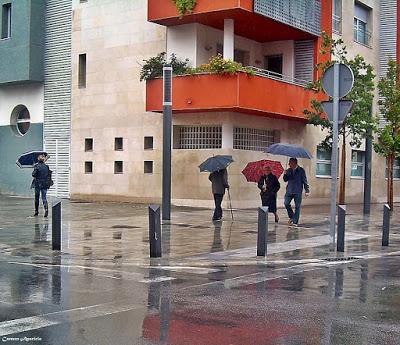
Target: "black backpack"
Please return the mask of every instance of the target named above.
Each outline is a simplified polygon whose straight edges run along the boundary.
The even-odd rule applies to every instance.
[[[48,174],[47,185],[48,189],[52,186],[54,185],[54,181],[52,179],[52,172],[48,167]]]

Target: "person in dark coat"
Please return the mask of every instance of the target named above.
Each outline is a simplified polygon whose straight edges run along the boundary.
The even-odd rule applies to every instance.
[[[274,174],[273,176],[271,167],[267,166],[265,169],[265,173],[258,182],[258,187],[261,191],[260,194],[263,207],[268,207],[269,212],[274,214],[276,224],[279,220],[277,212],[277,193],[280,188],[280,184],[277,177]]]
[[[226,189],[229,189],[228,178],[228,174],[226,168],[218,171],[214,172],[209,175],[209,179],[212,184],[212,192],[214,196],[215,206],[214,214],[212,219],[215,221],[221,220],[223,215],[222,207],[221,206]]]
[[[35,211],[34,216],[37,216],[39,213],[39,200],[41,194],[43,205],[45,212],[44,217],[48,217],[48,204],[46,194],[47,196],[47,191],[49,187],[49,181],[50,171],[49,167],[45,163],[45,155],[41,153],[38,157],[38,163],[34,167],[32,174],[33,179],[32,186],[35,190]]]
[[[305,196],[308,197],[310,193],[310,188],[307,179],[306,174],[304,169],[298,165],[298,162],[296,158],[290,158],[289,163],[289,169],[286,170],[283,176],[283,180],[287,183],[287,187],[285,195],[284,204],[287,210],[288,215],[289,219],[288,223],[289,225],[298,226],[302,201],[303,189],[305,192]],[[295,207],[295,211],[294,213],[291,204],[291,200],[294,200]]]

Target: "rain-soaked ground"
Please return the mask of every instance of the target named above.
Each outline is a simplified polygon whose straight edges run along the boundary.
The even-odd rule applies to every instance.
[[[257,210],[235,211],[235,222],[230,221],[228,212],[223,222],[214,224],[210,221],[210,210],[174,208],[172,223],[163,225],[163,259],[149,260],[148,255],[148,217],[146,206],[105,203],[99,204],[63,202],[63,240],[61,252],[51,252],[51,219],[32,218],[32,200],[0,197],[0,338],[3,343],[116,345],[145,344],[196,345],[308,344],[367,345],[400,344],[400,219],[398,210],[393,213],[390,247],[381,247],[382,205],[376,205],[370,217],[363,218],[359,206],[349,207],[346,232],[346,252],[342,254],[329,251],[329,231],[328,208],[308,207],[303,210],[302,225],[297,229],[288,227],[281,209],[281,224],[269,226],[268,258],[256,258]]]

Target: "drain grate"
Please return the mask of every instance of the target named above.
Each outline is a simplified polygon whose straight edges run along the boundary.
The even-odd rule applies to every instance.
[[[358,260],[361,258],[359,257],[350,256],[348,257],[333,257],[321,259],[324,261],[333,262],[350,261],[354,260]]]
[[[115,225],[110,227],[113,229],[136,229],[141,228],[137,226],[123,225]]]

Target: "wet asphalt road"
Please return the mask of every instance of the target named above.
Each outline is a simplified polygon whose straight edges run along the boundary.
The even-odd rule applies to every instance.
[[[390,248],[381,248],[381,206],[375,208],[370,218],[362,218],[358,207],[350,207],[346,231],[346,253],[329,252],[329,226],[327,208],[304,208],[301,228],[296,229],[280,224],[270,226],[267,259],[255,257],[257,216],[255,211],[236,211],[236,222],[213,223],[208,220],[210,210],[174,209],[172,222],[163,226],[163,259],[148,260],[148,241],[147,210],[144,206],[109,204],[63,203],[63,246],[61,252],[51,251],[51,221],[31,217],[31,200],[0,197],[0,339],[2,343],[55,344],[110,344],[230,345],[265,344],[400,344],[400,219],[395,210],[392,220]],[[283,223],[285,214],[280,210]]]

